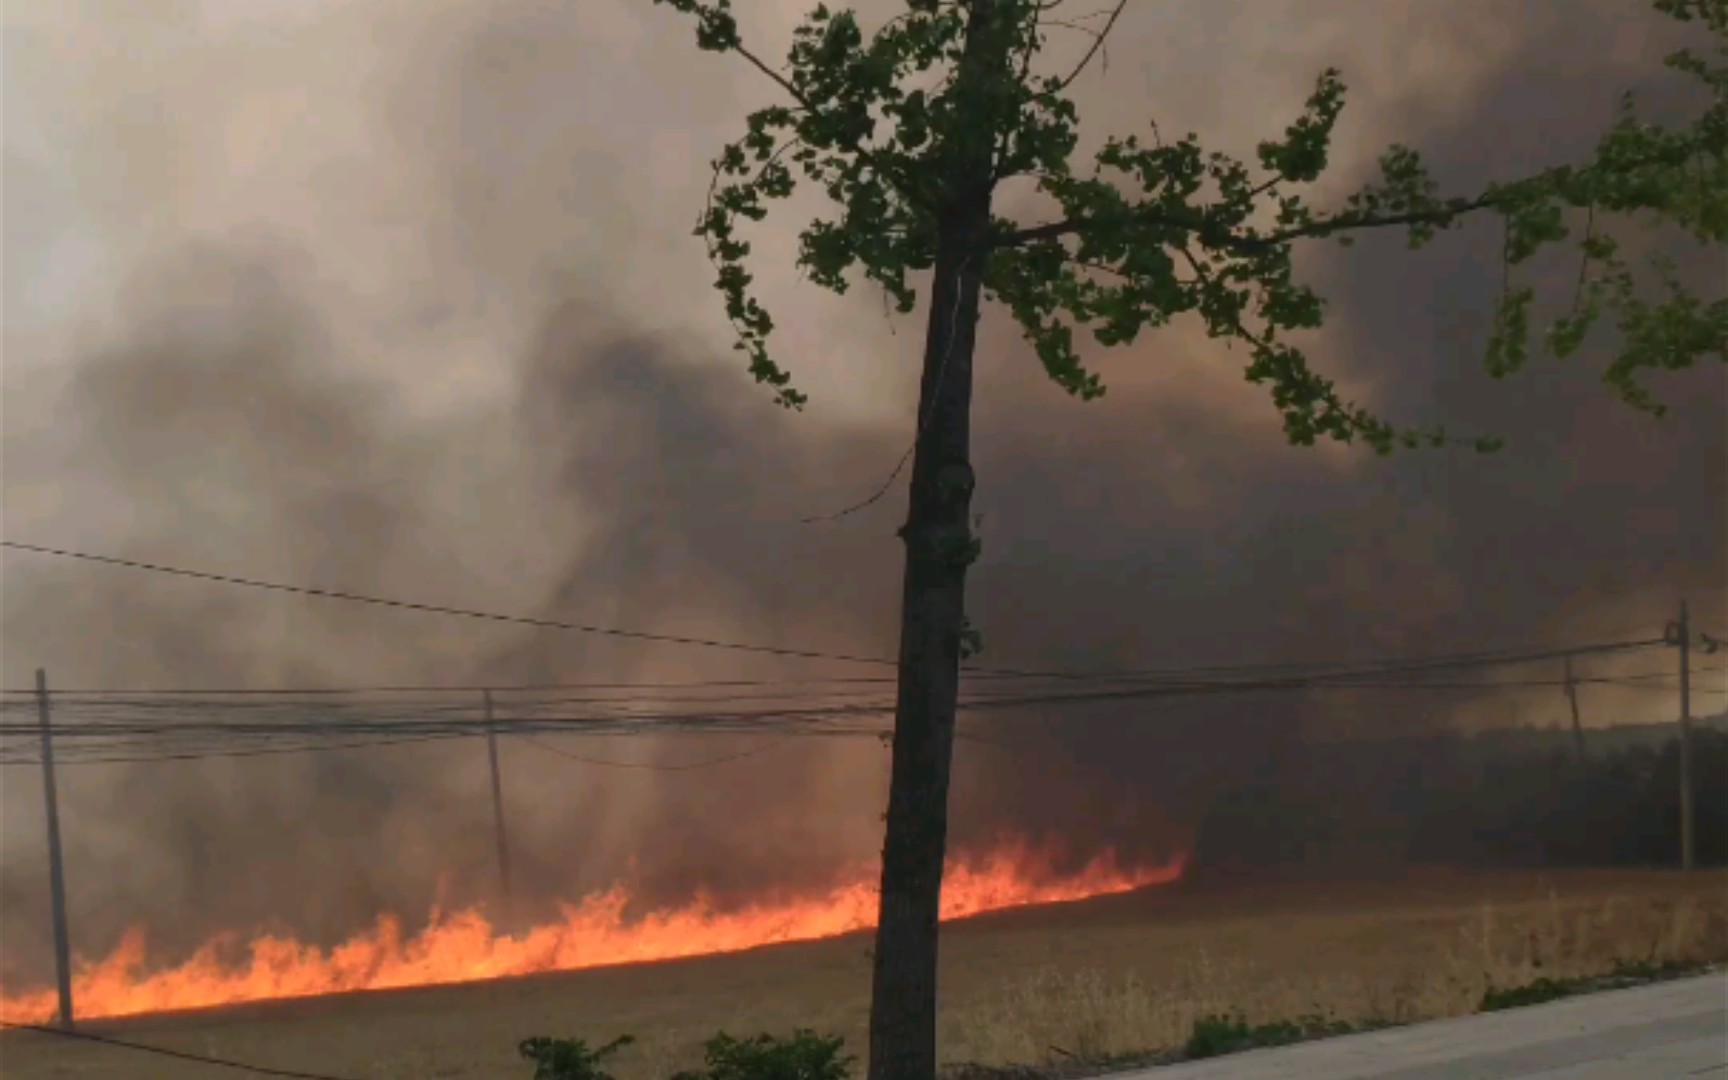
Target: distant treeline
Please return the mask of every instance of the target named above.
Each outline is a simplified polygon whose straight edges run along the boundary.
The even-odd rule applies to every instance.
[[[1587,732],[1586,755],[1580,760],[1569,733],[1509,732],[1485,736],[1447,736],[1311,746],[1263,764],[1256,779],[1217,799],[1201,826],[1191,864],[1193,876],[1210,877],[1239,873],[1311,876],[1394,873],[1406,865],[1630,867],[1678,865],[1680,843],[1678,740],[1670,727]],[[1694,735],[1695,853],[1699,865],[1728,865],[1728,733],[1713,725],[1699,725]]]

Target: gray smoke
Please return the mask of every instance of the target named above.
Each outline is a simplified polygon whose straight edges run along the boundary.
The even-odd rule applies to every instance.
[[[685,27],[644,5],[406,4],[269,15],[289,45],[266,55],[235,28],[235,7],[208,0],[205,51],[191,57],[160,33],[75,88],[50,63],[57,19],[126,35],[124,12],[43,5],[7,35],[5,510],[7,536],[298,583],[543,617],[870,655],[893,653],[903,489],[835,523],[800,524],[863,499],[905,450],[919,325],[881,317],[873,300],[818,297],[786,272],[787,231],[769,232],[762,270],[787,359],[816,400],[801,416],[776,411],[729,353],[699,248],[688,236],[714,146],[762,90],[725,66],[692,60]],[[1611,401],[1592,375],[1604,353],[1493,384],[1476,364],[1498,275],[1495,235],[1469,228],[1412,258],[1395,236],[1313,256],[1309,269],[1334,306],[1313,352],[1330,374],[1399,420],[1510,436],[1499,457],[1430,452],[1380,461],[1352,451],[1288,449],[1259,389],[1241,384],[1238,358],[1179,328],[1100,360],[1113,391],[1087,406],[1057,392],[998,314],[983,329],[976,429],[984,550],[970,601],[991,664],[1044,669],[1361,659],[1653,631],[1686,593],[1724,630],[1724,378],[1719,365],[1660,381],[1671,415],[1657,423]],[[218,930],[272,924],[327,943],[388,912],[491,898],[492,853],[484,754],[467,744],[67,771],[62,787],[74,932],[81,951],[100,954],[133,922],[172,955]],[[1614,95],[1666,47],[1615,4],[1386,4],[1383,27],[1364,28],[1355,4],[1264,3],[1147,11],[1124,22],[1115,61],[1084,101],[1101,130],[1198,127],[1239,151],[1286,123],[1317,70],[1338,62],[1357,89],[1340,153],[1348,181],[1386,140],[1415,142],[1460,186],[1580,153],[1610,118]],[[0,612],[5,686],[26,686],[39,665],[61,686],[211,687],[768,678],[875,673],[277,596],[8,553]],[[796,740],[722,767],[664,772],[586,764],[517,742],[503,749],[518,881],[529,910],[626,878],[648,903],[816,884],[876,851],[886,754],[872,741]],[[1265,696],[1021,711],[991,719],[957,756],[955,846],[1009,831],[1066,836],[1077,859],[1106,844],[1152,859],[1181,846],[1213,797],[1312,736],[1558,719],[1558,693],[1507,696]],[[6,770],[0,898],[8,976],[42,978],[46,892],[39,787],[27,770]],[[756,748],[749,739],[557,742],[589,759],[675,765]],[[1664,696],[1602,694],[1589,720],[1656,719],[1673,710]],[[761,35],[781,35],[795,4],[754,10]],[[30,90],[71,117],[11,116]],[[1561,293],[1574,267],[1538,268]]]

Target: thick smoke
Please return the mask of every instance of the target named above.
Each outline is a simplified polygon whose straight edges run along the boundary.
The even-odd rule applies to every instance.
[[[5,512],[8,536],[314,585],[497,611],[879,656],[893,653],[902,491],[831,524],[799,523],[867,496],[905,449],[918,326],[798,285],[770,232],[762,272],[787,359],[816,401],[802,416],[776,411],[731,355],[698,245],[687,236],[716,142],[763,91],[718,63],[692,62],[686,27],[645,5],[384,4],[272,16],[287,47],[262,51],[226,3],[176,9],[200,45],[150,36],[79,90],[54,80],[56,19],[103,37],[138,29],[45,7],[7,37],[7,79],[68,107],[13,123],[23,91],[7,93]],[[977,427],[984,551],[970,602],[991,664],[1047,669],[1322,660],[1582,640],[1658,628],[1680,595],[1725,595],[1721,368],[1661,380],[1672,414],[1657,423],[1610,401],[1587,362],[1537,368],[1498,386],[1476,364],[1498,275],[1495,236],[1468,229],[1411,258],[1395,238],[1316,256],[1309,269],[1334,306],[1313,353],[1340,382],[1400,420],[1509,435],[1502,456],[1426,453],[1383,462],[1340,450],[1292,451],[1235,357],[1181,327],[1100,360],[1113,391],[1091,406],[1061,396],[1000,317],[983,328]],[[267,922],[328,942],[389,911],[490,898],[492,854],[484,755],[468,745],[66,771],[62,787],[74,935],[93,954],[138,921],[167,949]],[[1239,152],[1286,123],[1317,70],[1337,62],[1357,89],[1340,149],[1347,180],[1390,139],[1416,143],[1462,186],[1581,152],[1610,118],[1614,95],[1663,50],[1618,4],[1386,4],[1380,29],[1363,27],[1356,4],[1157,7],[1125,21],[1110,70],[1087,94],[1099,130],[1198,127]],[[750,678],[876,673],[290,598],[7,554],[4,685],[24,687],[39,664],[62,686],[279,686]],[[1218,793],[1301,756],[1305,737],[1559,719],[1564,699],[1542,691],[1515,696],[1266,696],[1010,712],[980,723],[957,757],[956,846],[1009,830],[1067,837],[1077,858],[1105,844],[1151,859],[1185,843]],[[813,884],[877,850],[886,753],[872,741],[795,740],[723,767],[666,772],[585,764],[519,743],[504,747],[516,876],[529,910],[627,877],[649,902]],[[33,776],[7,769],[1,895],[8,973],[45,973],[41,795]],[[558,742],[587,759],[675,765],[756,747],[755,741]],[[1602,694],[1591,722],[1669,716],[1664,696]],[[793,4],[756,10],[761,35],[783,34]]]

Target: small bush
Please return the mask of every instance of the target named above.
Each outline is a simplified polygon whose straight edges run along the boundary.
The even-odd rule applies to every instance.
[[[721,1032],[709,1040],[705,1048],[705,1070],[678,1072],[671,1080],[844,1080],[854,1058],[842,1055],[843,1038],[825,1037],[801,1028],[787,1041],[764,1034],[747,1039],[738,1039]]]
[[[1590,991],[1651,982],[1696,970],[1698,965],[1669,961],[1639,961],[1617,960],[1607,975],[1578,977],[1565,979],[1541,978],[1520,986],[1504,988],[1488,987],[1481,999],[1478,1011],[1487,1012],[1544,1003]]]
[[[1617,979],[1644,981],[1654,981],[1675,975],[1686,974],[1696,970],[1698,964],[1672,961],[1634,960],[1616,960],[1610,974],[1612,978]]]
[[[535,1063],[534,1080],[616,1080],[601,1067],[603,1060],[634,1042],[633,1036],[624,1035],[597,1049],[590,1050],[583,1039],[554,1039],[546,1037],[532,1037],[524,1040],[518,1045],[521,1056]]]
[[[801,1028],[787,1041],[765,1034],[742,1040],[720,1032],[705,1044],[705,1069],[678,1072],[670,1080],[845,1080],[854,1058],[842,1054],[843,1038],[822,1036]],[[605,1059],[635,1040],[626,1034],[592,1051],[582,1039],[527,1038],[519,1044],[520,1054],[535,1064],[534,1080],[616,1080],[602,1066]]]
[[[1252,1044],[1253,1031],[1243,1018],[1221,1016],[1207,1016],[1195,1020],[1191,1034],[1184,1048],[1185,1055],[1190,1058],[1207,1058],[1233,1052]]]
[[[1488,1012],[1543,1003],[1574,995],[1588,986],[1589,980],[1579,979],[1559,980],[1548,978],[1540,978],[1522,986],[1505,988],[1489,987],[1484,993],[1479,1006],[1479,1011]]]
[[[1296,1021],[1279,1021],[1251,1026],[1241,1017],[1213,1015],[1197,1019],[1184,1049],[1185,1055],[1194,1059],[1212,1057],[1254,1048],[1282,1045],[1312,1038],[1349,1033],[1355,1029],[1351,1024],[1318,1016],[1305,1016]]]

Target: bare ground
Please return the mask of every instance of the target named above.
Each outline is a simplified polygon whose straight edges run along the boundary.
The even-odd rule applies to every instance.
[[[944,940],[942,1051],[945,1061],[1029,1064],[1150,1052],[1179,1045],[1200,1015],[1240,1012],[1250,1023],[1319,1013],[1342,1020],[1408,1021],[1473,1011],[1485,988],[1604,971],[1616,961],[1720,961],[1728,958],[1728,872],[1681,875],[1665,872],[1561,872],[1496,875],[1425,873],[1394,882],[1178,888],[986,917],[950,926]],[[841,1034],[860,1047],[866,1014],[869,938],[858,936],[718,957],[437,988],[348,995],[89,1024],[87,1031],[155,1046],[355,1080],[528,1080],[532,1070],[516,1057],[515,1044],[528,1035],[579,1036],[596,1043],[628,1031],[640,1041],[615,1063],[625,1079],[665,1075],[698,1062],[700,1041],[717,1031],[788,1033],[797,1026]],[[93,1080],[171,1080],[242,1073],[34,1033],[0,1035],[0,1073],[17,1080],[75,1077]]]

